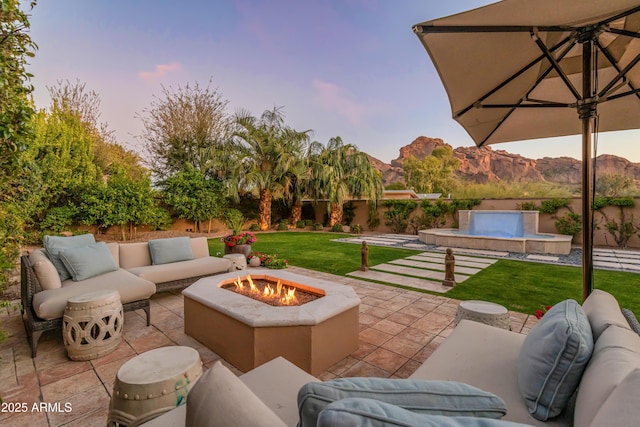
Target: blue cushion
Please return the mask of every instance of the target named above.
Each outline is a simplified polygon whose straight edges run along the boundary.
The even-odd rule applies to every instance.
[[[67,237],[59,236],[44,236],[44,247],[50,259],[54,265],[62,281],[69,279],[71,276],[60,259],[59,252],[66,249],[84,246],[95,243],[95,238],[91,233]]]
[[[590,324],[581,306],[574,300],[566,300],[553,306],[527,335],[520,350],[517,366],[517,376],[519,388],[532,416],[538,420],[545,421],[560,414],[577,388],[585,368],[592,354],[594,345]]]
[[[149,240],[149,247],[152,264],[156,265],[195,259],[194,258],[189,237],[178,237],[176,238],[168,238]]]
[[[59,254],[60,258],[74,281],[80,281],[109,272],[116,271],[118,268],[108,247],[103,241],[85,246],[62,250]]]
[[[346,398],[353,397],[373,399],[402,407],[414,412],[442,415],[464,415],[500,418],[506,414],[506,405],[500,397],[467,384],[449,381],[398,379],[374,378],[364,378],[355,377],[336,379],[324,382],[314,382],[306,384],[298,392],[298,403],[300,422],[299,427],[308,427],[316,425],[318,414],[330,403]]]
[[[523,424],[487,418],[462,416],[448,416],[416,413],[387,403],[365,398],[347,398],[329,404],[319,415],[317,427],[384,427],[395,426],[410,427],[414,426],[420,427],[523,427]]]

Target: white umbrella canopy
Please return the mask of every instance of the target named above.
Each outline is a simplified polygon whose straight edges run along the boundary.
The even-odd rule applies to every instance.
[[[505,0],[484,7],[415,25],[414,30],[430,56],[447,91],[454,119],[460,123],[478,146],[513,141],[582,134],[583,162],[583,297],[588,296],[592,288],[593,175],[592,170],[592,132],[634,129],[640,128],[640,46],[640,0]]]

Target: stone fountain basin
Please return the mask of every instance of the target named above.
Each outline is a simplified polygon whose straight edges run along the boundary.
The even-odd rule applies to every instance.
[[[183,291],[184,305],[185,333],[196,339],[241,370],[247,371],[281,355],[315,376],[358,349],[359,315],[360,299],[351,287],[282,270],[252,269],[217,275],[201,279]],[[323,295],[323,297],[299,306],[273,306],[220,287],[240,277],[244,278],[248,274],[255,278],[263,277],[276,282],[279,278],[285,284]]]

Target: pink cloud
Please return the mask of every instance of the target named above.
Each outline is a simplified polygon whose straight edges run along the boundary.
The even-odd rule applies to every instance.
[[[345,90],[338,85],[317,79],[313,79],[312,85],[316,92],[315,100],[323,107],[329,110],[334,110],[338,113],[346,118],[352,125],[361,125],[365,109],[363,106],[352,100],[345,94]]]
[[[137,74],[141,79],[146,81],[161,77],[169,72],[179,70],[183,67],[179,62],[173,62],[169,64],[159,64],[155,66],[155,71],[142,71]]]

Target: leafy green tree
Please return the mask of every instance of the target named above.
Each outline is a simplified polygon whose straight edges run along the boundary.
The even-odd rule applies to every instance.
[[[163,216],[162,209],[156,202],[156,193],[152,188],[149,174],[137,179],[129,178],[124,171],[116,169],[106,182],[95,181],[86,185],[80,193],[80,205],[78,210],[80,222],[90,225],[94,225],[100,230],[105,230],[112,226],[120,226],[122,240],[133,238],[136,226],[144,224],[156,224],[158,218]]]
[[[421,160],[416,159],[414,156],[410,156],[403,161],[403,169],[405,173],[405,180],[408,187],[419,193],[442,193],[446,194],[450,192],[453,186],[453,174],[461,162],[453,156],[453,149],[449,146],[435,148],[431,155],[427,156]]]
[[[637,194],[638,192],[633,179],[631,177],[619,174],[604,174],[597,177],[595,184],[596,195],[603,197],[619,197]]]
[[[271,224],[271,208],[273,200],[289,197],[293,192],[300,193],[301,180],[305,179],[306,171],[302,155],[307,144],[309,131],[298,131],[285,124],[282,109],[275,107],[271,110],[265,110],[259,119],[247,112],[239,112],[235,118],[238,129],[235,133],[237,140],[236,160],[231,163],[235,165],[230,182],[230,189],[235,189],[235,198],[240,197],[240,191],[256,193],[259,199],[259,208],[258,223],[261,231],[268,229]]]
[[[33,121],[35,138],[32,145],[26,155],[38,166],[38,172],[44,185],[39,190],[42,196],[38,216],[41,219],[45,217],[48,210],[58,206],[64,206],[74,202],[79,190],[88,184],[101,179],[101,174],[93,161],[92,140],[90,135],[82,124],[78,115],[55,103],[50,111],[42,110],[35,114]]]
[[[160,181],[182,170],[186,163],[208,175],[226,175],[228,162],[228,150],[225,150],[231,136],[233,122],[226,110],[228,103],[217,90],[209,85],[205,89],[196,83],[192,86],[188,85],[175,89],[162,87],[162,95],[152,102],[151,106],[138,115],[144,127],[140,138],[143,142],[146,155],[146,160],[156,178]]]
[[[357,147],[351,144],[344,144],[340,137],[330,138],[326,147],[316,143],[315,153],[311,158],[312,174],[310,187],[312,196],[317,200],[322,199],[328,200],[329,220],[329,227],[342,222],[343,206],[346,200],[351,199],[365,198],[371,206],[375,206],[382,196],[384,189],[380,172],[371,164],[366,153],[359,151]]]
[[[18,257],[23,235],[22,231],[23,223],[22,218],[23,208],[19,203],[22,196],[19,192],[25,189],[17,181],[25,165],[21,155],[28,147],[32,140],[31,117],[34,111],[30,97],[33,87],[28,83],[32,75],[26,71],[28,57],[33,57],[36,46],[28,33],[30,26],[28,15],[22,11],[18,0],[2,0],[0,11],[0,286],[4,286],[8,281],[10,273]],[[36,4],[32,1],[31,8]]]
[[[108,124],[100,121],[101,112],[100,111],[101,99],[95,91],[87,89],[85,84],[77,80],[73,83],[66,80],[61,80],[54,86],[47,88],[49,92],[53,105],[57,105],[78,116],[86,132],[90,136],[92,143],[93,161],[102,173],[107,176],[111,174],[113,169],[117,169],[119,173],[123,172],[134,179],[141,178],[146,174],[146,169],[142,166],[140,156],[136,153],[126,149],[118,143],[114,131],[108,128]]]
[[[226,206],[225,192],[223,184],[217,180],[208,177],[201,171],[187,164],[184,170],[176,173],[162,182],[162,199],[178,217],[193,221],[197,230],[201,230],[201,221],[209,221],[208,232],[210,232],[212,218],[221,218]]]

